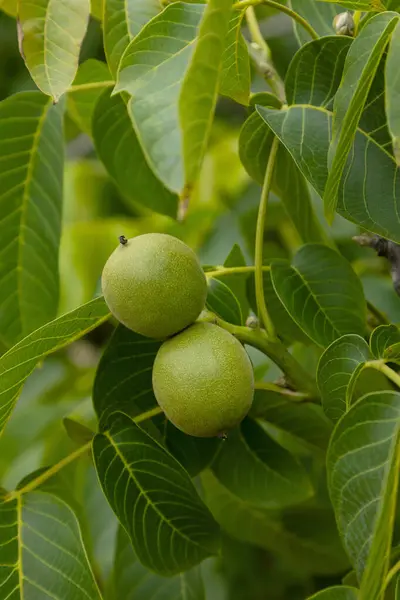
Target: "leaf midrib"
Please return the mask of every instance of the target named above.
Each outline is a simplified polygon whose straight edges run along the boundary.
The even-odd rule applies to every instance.
[[[166,523],[175,533],[191,545],[197,546],[209,554],[209,549],[187,536],[173,525],[159,510],[150,499],[145,489],[141,486],[129,464],[125,459],[124,455],[120,451],[117,444],[112,437],[110,431],[108,431],[101,434],[108,439],[115,452],[120,459],[128,473],[130,474],[137,488],[146,500],[148,505],[152,508],[162,521]]]

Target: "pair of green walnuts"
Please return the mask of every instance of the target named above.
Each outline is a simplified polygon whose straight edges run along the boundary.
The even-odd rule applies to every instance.
[[[127,240],[122,236],[120,245],[109,257],[102,274],[102,288],[105,300],[114,316],[126,327],[146,337],[165,340],[158,351],[153,368],[152,380],[154,393],[158,403],[169,420],[184,433],[200,437],[222,436],[238,424],[247,414],[252,404],[254,389],[254,379],[252,366],[249,357],[240,342],[228,332],[216,325],[202,322],[194,323],[204,308],[207,294],[207,282],[200,264],[194,252],[185,244],[177,238],[164,234],[150,233]]]

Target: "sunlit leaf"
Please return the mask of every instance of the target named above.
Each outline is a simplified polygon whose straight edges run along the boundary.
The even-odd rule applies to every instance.
[[[4,11],[7,14],[11,16],[15,17],[17,13],[17,6],[18,0],[0,0],[0,10]]]
[[[0,255],[0,339],[7,348],[56,315],[59,295],[58,258],[61,224],[63,169],[63,106],[54,107],[50,99],[37,92],[24,92],[8,98],[0,103]]]
[[[389,129],[392,137],[394,154],[399,165],[400,163],[400,86],[399,71],[398,67],[400,58],[400,23],[398,23],[392,34],[386,63],[385,80],[386,86],[385,90],[386,106],[386,112]]]
[[[131,39],[136,36],[147,22],[159,13],[161,6],[159,0],[104,0],[104,19],[103,23],[104,45],[108,65],[113,76],[116,76],[119,64],[122,56]]]
[[[231,492],[244,501],[256,506],[267,508],[276,508],[293,505],[304,500],[312,495],[313,491],[305,471],[299,462],[284,449],[277,444],[263,429],[261,425],[248,418],[243,421],[239,428],[229,433],[228,438],[223,444],[212,464],[212,470],[220,482]]]
[[[200,499],[186,471],[168,452],[127,416],[116,412],[109,421],[107,430],[96,435],[93,444],[94,459],[102,488],[111,506],[127,532],[138,558],[143,565],[162,575],[173,575],[194,566],[219,550],[219,529],[207,508]]]
[[[367,134],[358,129],[350,159],[340,183],[337,211],[344,217],[368,230],[400,242],[400,223],[397,206],[399,202],[397,187],[400,183],[400,177],[394,158],[389,154]],[[275,111],[259,106],[258,111],[287,148],[302,172],[322,198],[328,175],[327,164],[332,118],[330,112],[320,108],[314,108],[309,105],[294,105],[287,110]]]
[[[2,598],[9,600],[49,598],[68,598],[72,600],[101,600],[101,596],[88,560],[77,518],[69,506],[53,494],[36,491],[25,494],[14,500],[0,504],[0,555],[1,559],[0,580],[0,593]]]
[[[312,0],[289,0],[289,4],[292,9],[306,19],[308,23],[312,26],[319,36],[328,36],[334,34],[333,21],[335,16],[344,10],[337,4],[326,4]],[[293,21],[293,25],[296,36],[300,44],[310,41],[310,35],[297,22]]]
[[[18,15],[20,26],[21,46],[24,60],[37,86],[46,94],[51,96],[56,103],[73,81],[78,67],[78,62],[81,45],[86,32],[90,14],[90,0],[68,0],[68,2],[60,2],[56,0],[19,0]]]
[[[225,48],[222,59],[222,69],[219,92],[244,105],[248,105],[250,92],[250,62],[249,55],[246,43],[241,32],[241,27],[245,12],[243,11],[234,11],[229,22],[229,27],[225,42]]]
[[[46,324],[29,335],[14,346],[0,358],[0,433],[8,420],[18,398],[25,381],[41,360],[49,354],[62,348],[89,332],[109,317],[109,311],[102,297],[98,298]]]
[[[240,304],[236,297],[229,287],[221,280],[212,277],[207,280],[208,288],[206,303],[207,308],[225,320],[236,325],[242,325],[243,321]]]
[[[153,19],[129,45],[120,63],[116,91],[127,91],[131,96],[129,108],[134,127],[144,149],[151,168],[160,180],[171,190],[178,193],[189,190],[196,180],[206,148],[218,91],[220,67],[232,4],[232,0],[211,0],[207,5],[176,3],[169,5],[160,15]]]
[[[359,600],[358,591],[356,588],[345,586],[337,586],[323,590],[312,596],[307,600]]]
[[[368,345],[362,337],[350,334],[342,337],[333,342],[325,351],[320,359],[317,372],[317,382],[321,394],[322,404],[326,415],[334,421],[338,420],[349,408],[352,400],[355,385],[358,377],[366,362],[371,359],[371,353]]]
[[[137,202],[157,212],[174,217],[177,215],[177,196],[169,191],[155,176],[149,165],[148,158],[144,153],[130,119],[124,101],[118,96],[110,97],[110,91],[105,91],[100,97],[94,110],[92,123],[94,140],[97,152],[104,165],[117,184],[127,201],[131,203],[134,208]]]
[[[197,567],[173,577],[165,578],[150,572],[140,564],[125,532],[120,528],[118,532],[116,554],[114,563],[113,582],[113,590],[115,597],[127,600],[152,600],[156,598],[162,600],[205,600],[205,593],[200,569]]]
[[[333,434],[328,452],[327,466],[331,499],[336,515],[337,524],[345,547],[361,581],[361,589],[360,598],[374,600],[382,598],[384,583],[388,567],[398,486],[399,463],[400,393],[386,391],[368,394],[351,407],[338,423]]]
[[[340,84],[346,57],[352,42],[351,38],[343,36],[334,36],[330,35],[308,43],[301,48],[293,57],[286,75],[285,84],[287,99],[289,104],[310,104],[314,106],[330,107]],[[318,10],[319,6],[312,0],[313,10]]]
[[[376,72],[392,32],[398,22],[399,18],[396,14],[387,12],[373,17],[362,30],[350,47],[345,63],[342,81],[335,97],[333,123],[333,133],[328,154],[329,168],[329,173],[323,198],[325,211],[328,220],[332,220],[336,209],[340,184],[361,116]]]
[[[304,332],[316,343],[322,347],[327,346],[336,339],[347,333],[357,333],[363,336],[365,329],[366,306],[361,283],[346,260],[333,250],[325,246],[309,244],[301,248],[294,257],[292,265],[283,261],[273,263],[271,269],[271,276],[275,291],[291,317]]]
[[[77,74],[69,91],[68,98],[68,111],[79,127],[88,135],[92,135],[92,118],[95,106],[98,99],[105,88],[113,86],[114,82],[105,63],[94,59],[89,59],[79,66]]]
[[[397,361],[400,357],[400,330],[394,325],[381,325],[372,332],[370,340],[370,346],[372,354],[378,359],[383,359],[389,361]]]

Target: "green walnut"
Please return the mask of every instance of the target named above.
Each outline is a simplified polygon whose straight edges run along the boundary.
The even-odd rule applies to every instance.
[[[199,437],[211,437],[223,435],[240,423],[251,407],[254,391],[254,379],[252,366],[249,357],[240,342],[224,329],[212,324],[199,322],[194,324],[174,337],[164,342],[158,351],[153,368],[153,388],[157,401],[169,420],[184,433]]]
[[[204,307],[207,293],[207,287],[205,275],[195,254],[186,244],[174,237],[164,234],[152,233],[143,235],[127,240],[121,235],[120,245],[111,255],[105,265],[102,275],[102,289],[106,303],[115,317],[128,328],[149,338],[162,339],[173,335],[187,327],[195,321]]]

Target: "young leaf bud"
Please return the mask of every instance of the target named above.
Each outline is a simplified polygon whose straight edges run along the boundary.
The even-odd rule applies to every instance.
[[[337,35],[341,35],[354,36],[355,26],[354,20],[352,14],[348,11],[336,15],[333,21],[334,28]]]

